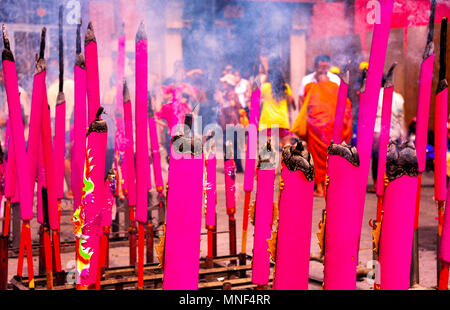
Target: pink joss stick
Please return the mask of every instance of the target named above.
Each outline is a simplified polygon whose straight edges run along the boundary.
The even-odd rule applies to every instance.
[[[39,154],[39,150],[41,127],[42,104],[43,98],[43,91],[45,87],[46,67],[46,62],[44,58],[45,42],[46,29],[45,26],[42,30],[41,37],[40,53],[39,57],[36,57],[35,72],[33,83],[33,91],[32,95],[30,119],[28,143],[27,146],[27,153],[30,171],[31,189],[30,193],[34,199],[34,189],[37,172],[37,166]]]
[[[86,92],[87,92],[86,71],[84,57],[81,48],[81,39],[80,32],[81,24],[77,24],[76,53],[74,71],[74,82],[75,86],[74,103],[74,144],[72,149],[71,168],[71,181],[74,198],[73,205],[74,212],[80,205],[83,182],[83,173],[85,157],[87,117]]]
[[[326,211],[324,245],[324,289],[329,290],[356,290],[357,248],[358,233],[357,235],[358,198],[355,194],[358,184],[359,162],[359,157],[355,147],[351,147],[342,142],[342,144],[331,144],[328,150],[328,165],[327,174],[329,178],[329,184],[327,185],[326,202]],[[341,197],[346,197],[344,201]]]
[[[75,224],[75,232],[80,241],[78,248],[77,263],[77,289],[91,289],[95,286],[98,267],[100,239],[102,233],[101,222],[102,208],[105,208],[105,189],[104,180],[107,137],[107,128],[106,121],[99,119],[104,107],[100,107],[97,113],[95,121],[91,122],[88,130],[84,174],[84,184],[82,196],[82,202],[73,215],[72,220]]]
[[[396,64],[395,62],[390,69],[387,76],[386,81],[384,88],[383,95],[382,113],[381,124],[381,128],[379,140],[378,169],[378,176],[376,186],[377,196],[383,196],[384,190],[384,177],[386,169],[386,162],[387,148],[389,143],[390,137],[391,118],[392,110],[392,105],[394,88],[393,79],[393,74]]]
[[[343,138],[342,134],[344,122],[345,112],[346,107],[347,103],[347,98],[349,86],[349,69],[347,65],[341,77],[341,82],[339,88],[336,109],[334,123],[332,139],[333,143],[339,144],[342,142]]]
[[[136,149],[136,219],[139,223],[138,244],[138,289],[143,289],[143,277],[145,230],[144,224],[147,222],[147,208],[148,188],[150,187],[149,170],[148,142],[147,133],[147,120],[146,118],[148,110],[147,95],[148,90],[147,79],[147,65],[148,60],[147,43],[147,38],[142,21],[136,34],[135,77],[136,94],[135,111]]]
[[[147,55],[147,39],[144,28],[144,24],[142,22],[136,35],[136,107],[135,111],[136,139],[136,192],[137,196],[136,207],[136,220],[143,224],[147,222],[147,182],[149,181],[147,175],[147,168],[149,164],[148,149],[147,126],[147,121],[146,117],[147,113]]]
[[[126,138],[125,157],[126,170],[128,194],[127,195],[129,210],[130,225],[128,229],[129,233],[130,251],[130,265],[135,265],[136,261],[136,228],[135,217],[136,195],[136,175],[134,155],[134,146],[133,129],[132,114],[131,101],[126,81],[124,81],[123,90],[123,106],[124,112],[125,134]]]
[[[97,44],[92,23],[93,22],[89,22],[85,36],[85,52],[86,74],[87,87],[88,107],[88,123],[92,123],[95,119],[95,116],[100,106],[99,78],[98,53],[97,48]]]
[[[359,236],[361,231],[368,178],[373,141],[373,137],[381,84],[383,71],[384,66],[393,10],[393,0],[380,0],[380,23],[375,23],[374,28],[366,85],[364,96],[364,106],[360,108],[358,123],[357,138],[357,147],[360,158],[361,165],[359,169],[359,173],[360,181],[356,184],[358,189],[359,205],[358,228],[357,232]]]
[[[304,142],[298,142],[294,145],[284,147],[282,154],[282,162],[281,179],[282,185],[279,204],[279,213],[277,243],[273,288],[277,290],[308,290],[310,255],[313,203],[314,181],[314,168],[311,154],[305,148]],[[302,196],[302,200],[297,198]]]
[[[51,230],[56,231],[59,229],[58,209],[57,203],[55,169],[55,164],[52,143],[51,121],[50,118],[50,108],[47,99],[47,91],[44,89],[44,97],[41,108],[42,108],[41,136],[45,174],[45,184],[47,188],[49,222]]]
[[[206,212],[205,225],[207,229],[213,229],[216,225],[215,219],[216,215],[216,203],[217,199],[216,180],[216,170],[217,160],[214,153],[210,153],[210,154],[206,163],[207,174],[206,201],[207,201]]]
[[[268,241],[271,237],[272,229],[271,225],[273,217],[273,203],[275,172],[275,161],[272,155],[274,155],[269,141],[266,154],[260,154],[260,156],[257,173],[257,186],[254,225],[254,233],[253,255],[252,268],[252,282],[261,288],[268,284],[270,272],[270,266]]]
[[[163,290],[194,290],[198,289],[200,250],[200,243],[202,208],[203,186],[203,160],[201,141],[196,139],[192,142],[190,137],[185,136],[180,138],[184,146],[185,151],[181,153],[176,149],[172,145],[169,170],[168,185],[166,233],[164,255],[164,273]],[[192,143],[195,144],[194,151],[189,150]]]
[[[421,191],[422,172],[426,169],[426,152],[428,132],[428,126],[432,85],[433,79],[433,68],[435,55],[433,42],[436,6],[436,0],[431,0],[431,5],[428,29],[428,35],[420,71],[417,110],[415,143],[417,155],[419,171],[418,184],[416,198],[415,221],[414,228],[412,269],[411,280],[411,285],[419,284],[419,272],[418,233]]]
[[[26,149],[24,134],[24,126],[22,118],[22,115],[15,62],[14,57],[10,49],[9,40],[6,34],[5,28],[3,25],[3,39],[5,47],[2,53],[2,59],[4,78],[11,128],[11,134],[13,141],[15,162],[21,164],[16,166],[16,174],[21,176],[19,187],[19,194],[21,214],[22,221],[30,221],[33,217],[33,202],[30,193],[31,185],[29,165],[27,160]]]
[[[417,186],[418,166],[415,148],[412,142],[408,142],[401,145],[390,143],[387,157],[386,172],[389,182],[384,194],[383,207],[383,213],[381,225],[381,235],[379,241],[379,246],[375,240],[375,246],[379,248],[379,254],[380,288],[383,290],[408,290],[410,282],[410,273],[414,226],[415,204]]]
[[[37,175],[37,192],[38,190],[37,197],[37,219],[38,223],[43,224],[43,214],[42,187],[46,187],[45,180],[45,170],[43,154],[43,151],[42,142],[39,146],[38,162]]]
[[[63,30],[62,26],[63,10],[61,5],[59,11],[59,92],[56,99],[55,116],[55,127],[54,148],[55,168],[56,188],[56,192],[59,205],[64,195],[64,191],[65,149],[65,134],[66,130],[65,126],[66,112],[66,104],[63,90],[64,82],[64,67],[63,44]]]
[[[229,241],[230,255],[236,255],[236,221],[234,215],[236,211],[236,184],[235,186],[236,178],[236,170],[235,163],[233,159],[229,159],[224,161],[224,171],[225,185],[226,205],[226,209],[229,219]]]
[[[255,166],[257,145],[260,103],[260,89],[258,88],[252,92],[250,110],[248,132],[248,136],[246,154],[244,177],[244,189],[245,195],[244,202],[242,235],[241,256],[245,255],[246,251],[248,224],[248,213],[251,197],[251,192],[253,191],[255,174]]]
[[[153,110],[151,101],[149,99],[149,112],[148,123],[150,139],[150,143],[152,158],[154,176],[156,189],[161,197],[162,197],[164,189],[164,183],[162,173],[161,162],[161,158],[159,150],[159,144],[156,124],[155,119],[153,114]]]

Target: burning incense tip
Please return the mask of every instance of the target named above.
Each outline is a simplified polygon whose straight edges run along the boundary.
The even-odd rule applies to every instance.
[[[8,37],[6,33],[6,28],[4,24],[2,26],[2,32],[4,45],[4,49],[2,53],[2,60],[7,60],[13,62],[14,62],[14,57],[10,49],[10,45]]]
[[[394,71],[398,63],[396,62],[394,62],[388,71],[387,75],[386,76],[385,88],[389,88],[394,86],[394,81],[393,79],[394,75]]]
[[[96,120],[100,120],[100,116],[103,114],[104,108],[101,106],[100,106],[96,114]]]
[[[91,41],[96,42],[95,34],[94,31],[93,27],[92,22],[89,22],[85,36],[85,46],[89,44]]]
[[[6,27],[3,23],[2,25],[2,31],[4,46],[5,49],[10,50],[10,45],[8,37],[6,33]]]
[[[138,30],[136,34],[136,42],[140,42],[139,41],[144,39],[147,40],[147,36],[145,31],[145,27],[143,22],[141,22],[139,26]]]
[[[46,31],[46,27],[43,27],[42,30],[41,34],[40,51],[39,58],[42,59],[44,58],[45,46]]]
[[[127,102],[130,101],[130,96],[126,80],[124,78],[123,89],[123,102]]]

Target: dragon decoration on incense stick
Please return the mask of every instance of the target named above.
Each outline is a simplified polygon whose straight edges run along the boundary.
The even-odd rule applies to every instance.
[[[81,204],[75,211],[70,221],[74,224],[74,233],[77,238],[79,238],[78,249],[77,261],[76,268],[78,276],[85,277],[88,275],[90,264],[90,260],[93,254],[93,252],[89,247],[85,247],[84,245],[89,237],[85,234],[83,234],[83,229],[86,225],[85,220],[85,211],[84,213],[85,206],[88,202],[93,200],[93,194],[95,186],[90,177],[93,166],[91,166],[92,157],[89,157],[90,149],[86,150],[86,160],[84,169],[83,180],[84,185],[82,191]]]

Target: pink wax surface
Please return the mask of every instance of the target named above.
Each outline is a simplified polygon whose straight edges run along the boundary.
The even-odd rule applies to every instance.
[[[380,15],[381,22],[379,24],[375,23],[367,76],[363,105],[360,105],[360,111],[358,119],[357,140],[357,147],[360,159],[360,166],[359,181],[357,185],[359,201],[358,234],[360,236],[364,210],[365,199],[369,173],[375,123],[383,71],[384,67],[393,9],[394,0],[380,0]]]
[[[358,198],[356,194],[358,183],[358,178],[359,168],[353,165],[342,156],[330,155],[328,161],[328,168],[327,173],[329,177],[329,183],[327,187],[325,233],[324,274],[324,289],[329,290],[356,290],[356,285],[357,250],[358,246],[357,222],[358,210]]]
[[[159,145],[156,124],[154,117],[149,117],[148,121],[150,140],[150,144],[152,155],[153,168],[155,183],[157,190],[160,188],[162,192],[164,188],[164,183],[162,175],[161,162],[161,158],[159,150]]]
[[[129,206],[136,206],[136,174],[134,156],[134,144],[133,129],[132,114],[131,101],[123,102],[124,110],[125,130],[126,140],[127,142],[125,152],[125,159],[127,175],[128,200]]]
[[[439,259],[444,262],[449,263],[450,263],[450,191],[448,187],[447,191],[447,195],[446,206],[444,216],[443,228],[442,233],[439,251]]]
[[[4,80],[8,106],[10,123],[11,125],[11,134],[13,141],[15,162],[21,164],[16,166],[16,175],[20,176],[20,180],[18,188],[18,193],[20,201],[20,209],[21,219],[24,221],[30,221],[33,217],[33,204],[32,195],[30,195],[31,183],[29,165],[27,158],[26,148],[24,134],[24,127],[21,108],[16,69],[16,63],[8,60],[3,60],[3,66]]]
[[[34,188],[37,172],[37,165],[39,154],[39,150],[41,131],[41,123],[43,90],[45,86],[46,70],[34,75],[32,96],[30,117],[28,141],[27,146],[27,155],[29,163],[30,175],[30,181],[31,189],[30,193],[34,199]]]
[[[166,235],[165,244],[163,290],[194,290],[198,289],[201,223],[202,213],[203,185],[203,156],[176,159],[171,156],[169,168],[169,185],[167,205]]]
[[[382,196],[384,192],[384,177],[386,170],[386,162],[387,150],[390,138],[391,117],[392,111],[392,103],[393,97],[394,87],[384,88],[383,97],[382,115],[381,124],[381,128],[379,140],[378,168],[378,176],[376,186],[377,195]]]
[[[448,106],[448,87],[447,87],[436,95],[435,122],[435,196],[435,200],[440,201],[445,201],[447,197],[447,188],[446,184],[447,172],[447,134],[448,130],[447,128]]]
[[[426,149],[428,130],[428,126],[432,85],[433,73],[434,53],[422,62],[420,72],[420,77],[418,95],[417,117],[416,124],[416,132],[415,143],[416,149],[419,168],[419,172],[423,172],[425,170],[426,156]]]
[[[71,168],[71,184],[74,197],[73,204],[73,210],[77,209],[80,205],[83,185],[83,173],[85,156],[86,142],[86,135],[87,119],[86,115],[87,111],[86,90],[86,70],[78,66],[74,66],[74,82],[75,86],[74,103],[74,144],[72,149]]]
[[[275,182],[275,170],[266,170],[258,169],[257,180],[257,187],[255,213],[254,241],[253,248],[252,273],[252,282],[257,285],[265,285],[269,282],[270,268],[270,264],[267,239],[271,238],[272,227],[271,227],[273,212],[274,180]]]
[[[41,139],[42,143],[43,158],[45,174],[45,184],[47,189],[48,201],[48,211],[50,228],[53,230],[59,230],[59,219],[56,193],[55,172],[55,165],[54,156],[52,148],[52,137],[50,115],[50,108],[48,104],[47,91],[44,89],[44,97],[42,105]]]
[[[413,237],[417,187],[418,177],[403,176],[391,182],[386,188],[383,203],[383,208],[384,214],[382,220],[379,256],[379,261],[381,288],[383,290],[408,290],[410,281],[410,271]]]
[[[112,191],[111,190],[111,181],[107,178],[104,183],[105,191],[105,204],[103,210],[102,208],[101,217],[101,222],[102,220],[101,226],[104,227],[109,227],[111,226],[112,218],[112,208],[115,198]]]
[[[55,110],[55,125],[54,148],[55,168],[55,172],[56,194],[58,199],[62,199],[64,196],[64,188],[65,152],[65,123],[66,109],[66,105],[65,100],[64,102],[56,105]]]
[[[216,225],[215,221],[216,213],[216,202],[217,198],[216,183],[216,169],[217,161],[215,156],[212,152],[206,162],[207,176],[206,194],[207,206],[205,220],[205,224],[206,228],[211,227]]]
[[[88,111],[88,124],[95,120],[97,112],[100,106],[99,78],[98,54],[97,47],[97,43],[94,41],[90,41],[85,47],[85,53],[86,75],[87,85]]]
[[[301,171],[290,171],[283,162],[282,167],[281,176],[284,184],[284,188],[281,192],[279,206],[279,218],[275,270],[274,289],[279,290],[307,290],[309,278],[310,251],[312,224],[314,181],[309,182]]]
[[[236,210],[236,188],[235,184],[236,178],[235,164],[233,159],[229,159],[224,161],[224,172],[225,184],[226,204],[227,214],[234,214]]]
[[[87,137],[87,150],[89,158],[92,158],[90,164],[91,170],[87,177],[93,182],[94,188],[92,193],[87,193],[83,202],[85,214],[85,225],[82,231],[83,235],[88,237],[84,246],[86,248],[90,247],[93,253],[90,260],[89,274],[85,277],[80,277],[80,284],[85,285],[89,285],[95,283],[97,270],[100,241],[100,237],[102,233],[102,209],[106,207],[105,198],[105,186],[104,179],[107,141],[107,132],[90,132]]]
[[[147,40],[141,38],[136,44],[136,98],[135,119],[136,141],[136,214],[136,220],[143,224],[147,222],[147,195],[149,183],[148,173],[149,163],[147,129],[147,110],[148,106],[147,95],[148,88],[147,81]]]
[[[14,197],[16,190],[17,183],[16,174],[16,165],[14,155],[14,148],[12,138],[10,135],[8,139],[9,140],[8,151],[8,160],[6,165],[5,178],[5,197],[10,198],[10,199]],[[8,120],[8,128],[10,123]]]
[[[346,103],[347,105],[347,97],[349,85],[342,80],[341,81],[339,88],[335,116],[332,139],[334,143],[339,144],[341,143],[343,139],[342,134],[344,122]]]
[[[250,111],[249,116],[249,120],[248,133],[248,137],[247,144],[245,165],[244,178],[244,191],[249,192],[253,190],[254,185],[256,157],[257,150],[258,130],[259,121],[260,101],[260,97],[261,93],[259,88],[252,92],[251,99]]]

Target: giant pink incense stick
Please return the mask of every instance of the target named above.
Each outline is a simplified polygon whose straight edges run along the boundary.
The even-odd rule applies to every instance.
[[[342,144],[330,144],[328,151],[328,165],[327,174],[329,178],[326,194],[326,207],[325,230],[324,240],[322,250],[324,253],[324,289],[331,290],[356,290],[357,245],[357,234],[358,198],[355,194],[355,189],[358,185],[358,177],[360,161],[358,153],[355,147],[351,147],[342,142]]]
[[[333,131],[332,139],[334,143],[339,144],[343,141],[343,135],[342,133],[344,124],[345,112],[347,104],[347,98],[349,86],[349,68],[347,64],[341,77],[341,82],[339,88],[336,109]]]
[[[147,49],[147,39],[143,23],[141,23],[136,36],[136,58],[135,62],[136,68],[136,101],[135,105],[136,155],[136,219],[139,223],[138,242],[138,289],[143,289],[143,264],[144,244],[145,240],[144,235],[144,225],[147,221],[147,209],[148,187],[150,181],[147,174],[149,165],[147,129],[147,121],[146,117],[148,109],[147,96],[148,89],[147,80],[147,60],[148,56]]]
[[[64,72],[63,39],[63,30],[62,26],[63,10],[63,6],[60,6],[59,13],[59,92],[56,99],[55,116],[55,126],[54,147],[56,192],[58,200],[58,204],[60,205],[61,200],[64,196],[64,173],[65,163],[64,165],[65,157],[65,144],[66,104],[63,90],[64,82]]]
[[[99,78],[98,54],[96,38],[94,32],[92,22],[89,22],[85,36],[85,52],[86,74],[87,87],[88,107],[88,123],[92,123],[95,119],[96,112],[100,106]]]
[[[270,272],[270,264],[268,246],[268,241],[271,237],[272,229],[271,225],[273,217],[273,203],[275,172],[275,158],[269,141],[265,152],[259,154],[259,160],[257,174],[257,187],[255,211],[254,224],[255,224],[254,231],[253,257],[252,266],[252,282],[261,288],[268,284]]]
[[[135,217],[136,195],[136,174],[134,156],[134,142],[133,133],[132,110],[130,97],[126,81],[124,81],[123,90],[123,102],[124,116],[126,141],[125,160],[127,175],[127,187],[128,191],[127,195],[129,211],[130,225],[128,229],[129,233],[130,251],[130,265],[135,265],[136,261],[136,228]]]
[[[49,221],[50,229],[54,231],[59,229],[58,211],[56,189],[55,166],[54,155],[52,145],[52,138],[50,114],[50,108],[47,99],[47,91],[44,89],[44,97],[41,108],[42,108],[41,136],[45,174],[45,182],[47,190]]]
[[[25,246],[27,250],[27,255],[29,282],[29,287],[34,289],[33,263],[32,259],[31,242],[30,221],[33,217],[33,202],[30,194],[31,184],[29,173],[29,164],[27,160],[26,149],[24,134],[24,126],[22,117],[16,69],[16,65],[13,54],[10,49],[10,44],[6,32],[4,24],[2,28],[3,35],[4,49],[2,53],[2,61],[6,94],[9,113],[9,118],[11,122],[11,132],[13,141],[15,162],[21,164],[16,166],[16,174],[21,176],[20,186],[18,188],[20,200],[20,205],[22,224],[21,242],[22,246],[18,256],[23,260],[23,250]],[[18,276],[22,276],[22,266],[18,262]]]
[[[412,142],[407,142],[401,145],[390,143],[388,153],[386,167],[386,173],[389,180],[389,184],[386,188],[383,203],[383,214],[381,224],[381,234],[378,245],[376,240],[375,245],[377,249],[379,245],[380,286],[381,290],[405,290],[409,289],[411,259],[413,240],[414,220],[416,191],[417,187],[418,166],[415,148]]]
[[[438,209],[438,252],[440,251],[439,247],[440,241],[439,239],[442,235],[444,216],[444,207],[447,194],[446,192],[447,174],[447,149],[448,129],[447,125],[448,119],[448,83],[446,79],[446,59],[447,55],[446,51],[447,43],[447,18],[443,18],[441,25],[440,54],[440,61],[439,82],[435,102],[436,102],[435,115],[435,200],[437,201]],[[439,266],[439,259],[438,262],[438,274],[438,278],[443,278],[442,273],[448,273],[448,265]],[[438,282],[439,289],[444,285],[442,281]],[[447,204],[446,209],[450,208]]]
[[[364,210],[364,206],[370,166],[370,161],[373,142],[373,136],[376,117],[383,71],[385,60],[393,9],[394,0],[380,0],[380,23],[375,23],[367,76],[364,98],[364,104],[360,108],[358,123],[357,138],[357,147],[360,158],[361,165],[359,169],[359,174],[360,180],[357,184],[356,189],[358,189],[359,205],[358,225],[357,234],[360,235]]]
[[[72,217],[72,221],[75,226],[75,234],[79,239],[77,261],[77,289],[94,289],[98,267],[100,239],[102,231],[101,227],[102,219],[101,221],[102,210],[105,206],[105,191],[104,180],[107,137],[107,128],[106,121],[99,119],[104,107],[100,107],[97,113],[95,121],[90,124],[87,137],[86,155],[84,171],[84,184],[82,198],[82,202]]]
[[[71,164],[71,181],[74,198],[73,203],[74,203],[73,207],[74,211],[78,208],[81,202],[81,196],[83,184],[83,173],[85,157],[86,137],[86,128],[87,124],[86,117],[87,112],[86,99],[86,89],[87,85],[86,78],[86,71],[84,57],[81,48],[81,37],[80,33],[81,23],[77,25],[76,48],[76,53],[74,71],[74,82],[75,86],[74,103],[74,144],[72,149]]]
[[[224,161],[224,171],[225,185],[226,205],[226,209],[229,219],[229,243],[230,255],[236,255],[236,235],[235,220],[234,215],[236,211],[236,196],[235,198],[236,190],[236,184],[235,186],[236,178],[236,168],[235,163],[233,159],[229,159]]]
[[[247,247],[248,214],[251,197],[251,192],[253,191],[255,174],[255,166],[257,145],[260,104],[260,89],[258,88],[252,92],[250,110],[248,132],[248,136],[246,154],[244,177],[244,190],[245,194],[244,201],[243,217],[242,232],[241,255],[240,259],[241,263],[245,263]]]
[[[137,191],[136,212],[136,220],[143,224],[147,222],[147,177],[146,173],[149,162],[148,154],[147,121],[146,117],[147,113],[147,48],[147,39],[144,28],[144,24],[142,22],[136,35],[136,108],[135,112],[136,148],[136,187]]]
[[[314,168],[311,154],[305,148],[304,142],[297,142],[294,146],[285,146],[282,152],[281,190],[279,205],[279,215],[276,254],[276,259],[273,288],[277,290],[307,290],[309,279],[310,252],[312,221],[314,182]],[[297,198],[302,196],[302,200]]]
[[[162,199],[164,188],[164,183],[162,173],[161,162],[161,158],[159,150],[159,145],[156,124],[154,116],[154,112],[151,101],[149,95],[149,107],[148,105],[149,112],[148,123],[150,139],[150,143],[152,158],[154,176],[156,189],[158,191],[160,198],[160,207],[162,207],[162,203],[163,199]]]
[[[37,197],[37,219],[38,223],[43,224],[43,219],[42,198],[42,187],[46,187],[45,180],[45,169],[42,142],[39,146],[38,162],[37,173],[37,192],[38,190]],[[40,134],[41,132],[41,127],[40,129]],[[41,109],[42,111],[42,106]]]
[[[36,178],[39,149],[41,126],[41,120],[42,108],[41,108],[43,97],[43,89],[45,88],[46,66],[46,62],[44,58],[45,42],[46,29],[45,26],[42,30],[41,39],[40,52],[39,57],[36,57],[35,72],[33,83],[33,89],[31,107],[30,118],[29,133],[27,149],[27,153],[30,171],[31,189],[30,193],[34,198],[34,187]]]
[[[206,204],[205,227],[207,230],[208,246],[207,265],[212,267],[213,247],[213,232],[216,226],[216,205],[217,201],[216,178],[216,169],[217,161],[214,153],[210,153],[205,163],[206,167],[207,180],[206,189]]]
[[[391,117],[392,111],[392,105],[394,89],[393,79],[393,75],[394,69],[397,63],[394,63],[387,74],[383,92],[382,116],[381,119],[381,127],[379,139],[378,170],[377,175],[376,192],[378,199],[382,199],[384,191],[384,177],[386,169],[386,161],[387,149],[390,138]],[[380,221],[381,212],[381,208],[377,208],[377,221]]]
[[[417,110],[415,143],[417,155],[419,170],[415,217],[413,254],[411,284],[419,283],[419,268],[418,237],[419,214],[420,208],[421,186],[422,173],[425,169],[426,165],[426,151],[428,132],[428,127],[430,104],[431,92],[433,76],[434,55],[434,45],[433,41],[436,5],[436,0],[431,0],[431,5],[428,31],[428,35],[420,71]]]
[[[166,232],[164,254],[164,273],[163,290],[196,290],[198,287],[200,247],[203,187],[203,160],[201,140],[192,140],[187,136],[175,136],[173,140],[170,158],[168,186]],[[174,147],[176,139],[181,139],[183,150]],[[175,152],[178,156],[173,156]]]

